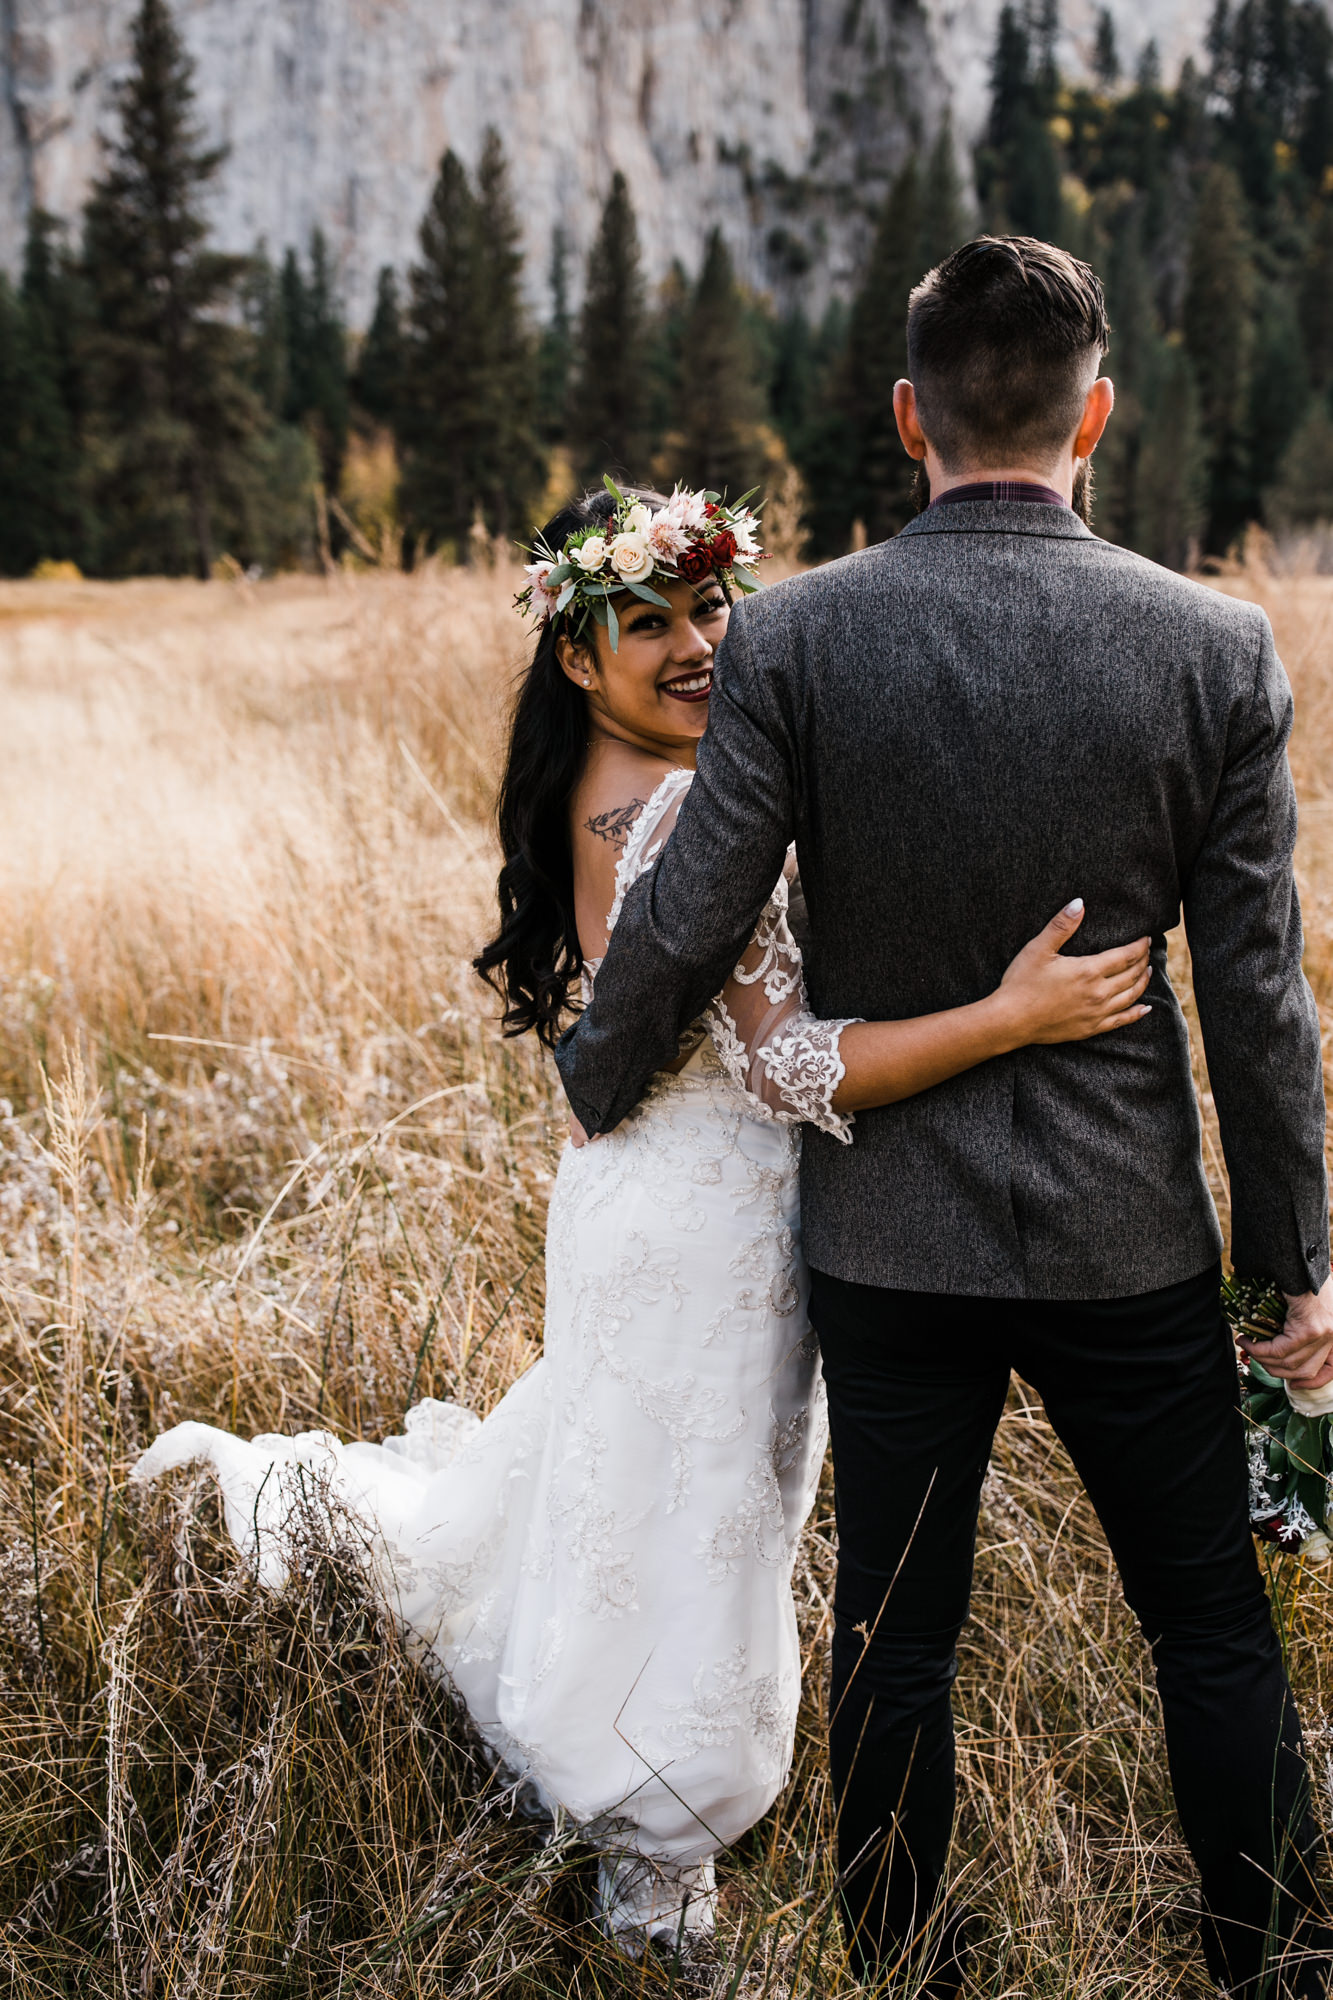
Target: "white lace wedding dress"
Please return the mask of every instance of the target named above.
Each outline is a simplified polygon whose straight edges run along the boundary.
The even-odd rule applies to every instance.
[[[602,1918],[630,1944],[712,1926],[714,1855],[750,1827],[775,1799],[789,1769],[799,1692],[799,1653],[790,1582],[796,1542],[815,1493],[826,1435],[798,1236],[796,1125],[811,1119],[846,1138],[848,1121],[832,1111],[842,1022],[816,1022],[805,1009],[799,954],[786,923],[786,880],[780,882],[736,974],[708,1012],[682,1069],[658,1074],[637,1110],[609,1137],[563,1153],[548,1219],[545,1352],[484,1421],[458,1406],[427,1399],[406,1413],[403,1436],[345,1445],[326,1432],[245,1440],[190,1422],[161,1435],[134,1468],[140,1481],[190,1461],[210,1460],[222,1488],[229,1530],[269,1584],[282,1583],[294,1481],[306,1466],[366,1525],[379,1584],[408,1628],[444,1668],[501,1764],[602,1848]],[[613,923],[628,886],[659,854],[691,775],[673,771],[640,814],[618,869]]]

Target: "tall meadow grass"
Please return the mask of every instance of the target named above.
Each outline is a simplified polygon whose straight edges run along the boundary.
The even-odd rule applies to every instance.
[[[589,1924],[589,1861],[573,1829],[531,1821],[486,1763],[446,1688],[426,1676],[366,1592],[354,1526],[311,1504],[289,1588],[266,1595],[227,1541],[207,1479],[184,1477],[147,1496],[126,1485],[127,1468],[157,1430],[188,1415],[247,1432],[317,1428],[378,1439],[425,1393],[488,1409],[540,1350],[543,1214],[564,1124],[549,1062],[502,1039],[468,961],[488,921],[496,855],[486,820],[507,699],[524,649],[507,569],[266,582],[0,585],[0,1991],[127,2000],[672,1994],[823,1996],[853,1991],[832,1912],[831,1826],[822,1727],[834,1547],[827,1487],[797,1570],[808,1685],[793,1781],[778,1807],[725,1862],[718,1951],[688,1966],[620,1959]],[[1209,1991],[1193,1949],[1191,1870],[1172,1817],[1148,1663],[1085,1499],[1035,1400],[1015,1389],[987,1483],[976,1595],[958,1690],[962,1795],[955,1872],[987,1921],[974,1992],[1136,2000]],[[1309,971],[1327,1020],[1333,1013],[1333,583],[1247,571],[1219,583],[1267,603],[1296,687]],[[1273,1576],[1326,1817],[1333,1813],[1332,1607],[1325,1573],[1283,1563]]]

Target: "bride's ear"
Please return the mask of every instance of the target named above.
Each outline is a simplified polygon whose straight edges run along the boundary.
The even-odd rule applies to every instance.
[[[581,688],[586,690],[591,688],[596,669],[596,664],[591,649],[584,645],[577,645],[563,632],[556,640],[556,651],[558,662],[565,676]]]

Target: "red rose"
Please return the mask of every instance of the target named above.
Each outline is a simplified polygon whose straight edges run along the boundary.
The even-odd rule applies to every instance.
[[[696,543],[675,559],[678,575],[686,581],[696,584],[702,581],[713,572],[714,558],[710,548]]]
[[[714,567],[720,570],[725,568],[736,558],[737,546],[735,535],[728,529],[723,529],[711,540],[710,549]]]

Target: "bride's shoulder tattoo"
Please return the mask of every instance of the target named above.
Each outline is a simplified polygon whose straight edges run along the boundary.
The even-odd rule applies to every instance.
[[[637,797],[621,805],[590,817],[584,823],[585,828],[598,839],[604,840],[618,850],[623,850],[633,825],[647,802]]]

